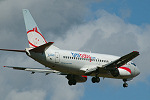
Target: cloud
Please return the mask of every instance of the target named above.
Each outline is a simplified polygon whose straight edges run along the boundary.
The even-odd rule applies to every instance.
[[[77,0],[43,0],[45,1],[37,0],[27,0],[23,2],[19,0],[13,0],[15,1],[10,0],[6,0],[2,2],[0,2],[0,14],[1,12],[0,21],[0,30],[2,38],[2,37],[6,37],[7,40],[11,40],[12,41],[12,45],[11,43],[9,44],[7,43],[8,46],[5,46],[1,41],[0,45],[6,47],[16,47],[15,45],[20,46],[18,47],[24,48],[24,45],[21,45],[21,43],[23,44],[27,44],[26,39],[27,41],[24,23],[22,13],[22,9],[26,8],[30,10],[32,12],[31,13],[39,26],[41,30],[45,35],[45,36],[50,33],[54,35],[55,36],[63,36],[65,33],[72,25],[79,24],[83,23],[84,19],[84,18],[89,11],[89,8],[87,7],[90,2],[94,2],[98,0],[81,0],[83,1]],[[10,34],[14,36],[12,37],[9,35],[9,36],[6,34]],[[56,40],[55,39],[55,38],[51,40],[52,41]],[[25,45],[26,47],[29,45]],[[47,37],[44,38],[48,39]]]
[[[122,18],[125,19],[130,17],[131,15],[131,10],[129,9],[120,9],[120,11],[119,11],[121,15]]]
[[[8,95],[6,99],[7,100],[44,100],[46,92],[45,94],[45,91],[40,90],[36,90],[28,91],[19,92],[15,90],[12,90]]]
[[[83,96],[84,92],[84,86],[80,84],[77,84],[77,86],[70,86],[67,84],[65,84],[65,85],[61,83],[62,84],[56,84],[54,88],[53,94],[52,95],[51,100],[58,100],[62,99],[69,100],[81,100],[79,99]]]
[[[124,22],[124,20],[114,14],[111,14],[103,10],[92,13],[88,7],[89,3],[97,1],[98,0],[69,0],[44,0],[44,2],[40,0],[27,0],[23,2],[19,0],[7,0],[0,2],[0,14],[1,12],[0,21],[0,47],[2,48],[23,49],[28,46],[24,23],[21,8],[28,8],[39,26],[45,37],[47,41],[54,41],[55,45],[63,49],[77,50],[84,51],[90,51],[99,53],[114,54],[112,55],[122,56],[134,50],[139,50],[141,55],[134,60],[141,71],[141,75],[132,82],[140,81],[147,82],[146,80],[149,75],[149,53],[150,47],[148,43],[150,42],[149,38],[150,25],[139,26],[132,24]],[[39,99],[43,100],[44,99],[48,100],[50,99],[55,100],[62,99],[68,99],[77,100],[81,98],[84,94],[84,84],[77,84],[77,86],[70,87],[67,83],[67,79],[64,78],[64,76],[53,75],[53,74],[47,76],[40,74],[31,75],[27,72],[21,71],[17,71],[10,69],[0,68],[1,71],[0,76],[0,95],[1,93],[0,99],[5,100],[16,100],[23,96],[28,98],[26,99],[35,99],[33,95],[36,95]],[[4,52],[0,51],[0,66],[7,65],[17,66],[34,67],[44,67],[33,60],[22,53]],[[104,86],[111,83],[111,85],[120,84],[121,82],[110,80],[106,81],[107,84],[103,84]],[[96,16],[95,19],[85,21],[85,16],[91,14],[90,16]]]
[[[115,15],[110,14],[107,12],[102,10],[97,12],[98,19],[93,20],[84,24],[83,24],[76,26],[76,25],[66,32],[67,33],[65,37],[66,38],[58,38],[58,40],[56,40],[56,44],[60,46],[59,47],[63,48],[67,48],[75,50],[83,50],[87,48],[88,50],[91,49],[91,51],[95,52],[104,53],[118,54],[118,50],[120,52],[121,50],[119,49],[124,49],[121,51],[126,53],[131,51],[129,50],[136,50],[138,49],[138,45],[136,42],[139,33],[138,31],[139,27],[135,25],[125,23],[122,19]],[[130,42],[130,45],[127,44]],[[126,51],[128,52],[125,52]]]

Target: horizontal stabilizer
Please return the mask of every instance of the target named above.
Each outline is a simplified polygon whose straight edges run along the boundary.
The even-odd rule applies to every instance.
[[[2,67],[12,68],[16,70],[22,70],[32,72],[32,74],[36,72],[39,73],[45,73],[47,75],[51,73],[61,73],[58,71],[50,69],[36,68],[22,67],[18,67],[8,66],[4,66]]]
[[[29,51],[40,53],[44,52],[47,48],[51,46],[54,42],[49,42],[45,44],[35,48],[34,48]]]
[[[8,49],[0,49],[0,50],[7,51],[20,52],[27,52],[24,50],[20,50]]]

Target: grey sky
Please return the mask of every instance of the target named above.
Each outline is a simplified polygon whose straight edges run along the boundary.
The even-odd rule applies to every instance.
[[[148,59],[150,55],[149,53],[150,47],[147,43],[150,42],[149,36],[150,38],[150,25],[137,26],[129,23],[125,23],[122,19],[115,15],[102,10],[96,11],[97,19],[85,21],[86,16],[92,16],[89,3],[93,2],[97,2],[101,0],[35,0],[27,0],[23,1],[17,0],[2,0],[0,3],[0,36],[0,48],[23,49],[29,46],[28,45],[22,13],[22,9],[25,8],[29,9],[31,13],[47,41],[54,41],[55,45],[63,49],[90,51],[100,53],[114,54],[115,55],[121,56],[134,50],[138,50],[141,54],[135,61],[139,67],[141,71],[141,75],[133,82],[138,82],[139,80],[148,82],[144,79],[149,75],[148,68],[149,63]],[[47,76],[40,74],[31,75],[27,72],[20,71],[16,71],[11,69],[0,68],[0,99],[3,100],[20,100],[25,100],[29,99],[36,100],[58,100],[62,99],[69,100],[79,100],[84,93],[84,85],[89,83],[80,84],[72,87],[68,86],[67,81],[63,76],[54,75],[52,74]],[[9,65],[15,66],[38,67],[44,67],[22,53],[4,52],[0,51],[0,66]],[[111,82],[115,84],[119,84],[119,80],[115,81],[111,80]]]

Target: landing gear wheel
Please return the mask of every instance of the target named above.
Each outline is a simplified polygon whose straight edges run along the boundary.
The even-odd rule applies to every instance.
[[[70,86],[73,85],[70,79],[68,82],[68,83]]]
[[[73,85],[76,85],[76,80],[72,80]]]
[[[71,87],[71,85],[76,85],[76,80],[69,80],[68,83]]]
[[[93,77],[92,80],[93,83],[99,83],[100,82],[100,78],[98,77]]]
[[[97,84],[98,83],[100,82],[100,78],[98,76],[96,79]]]
[[[123,85],[124,88],[128,87],[128,85],[129,84],[125,83]]]
[[[93,84],[94,83],[96,82],[96,78],[94,76],[92,79]]]

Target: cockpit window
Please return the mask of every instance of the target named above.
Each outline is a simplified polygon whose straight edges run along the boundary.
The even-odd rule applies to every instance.
[[[136,64],[132,62],[130,63],[136,67]]]

